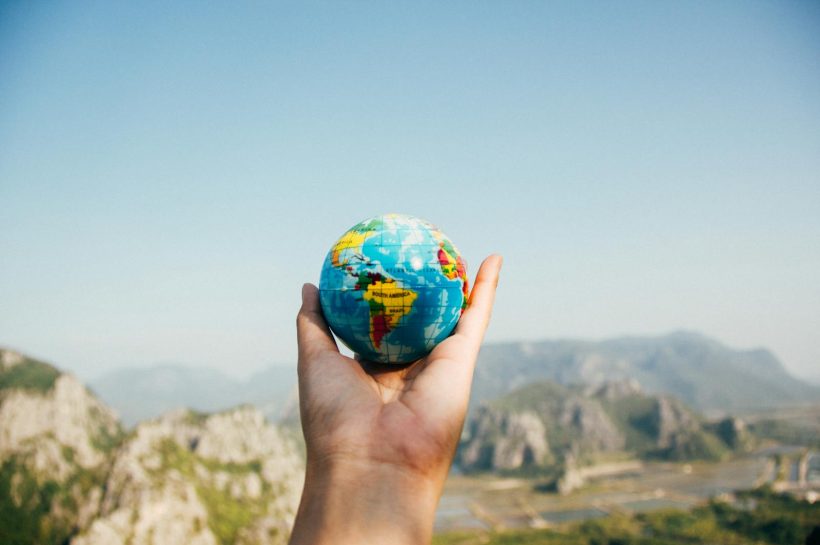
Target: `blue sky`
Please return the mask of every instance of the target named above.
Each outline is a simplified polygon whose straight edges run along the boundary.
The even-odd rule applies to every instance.
[[[295,359],[294,321],[302,281],[317,281],[322,259],[335,238],[360,219],[392,210],[417,215],[437,223],[458,245],[473,270],[490,251],[506,256],[490,340],[653,334],[682,328],[702,331],[737,347],[769,346],[797,374],[816,374],[820,353],[820,6],[811,2],[728,2],[540,3],[224,3],[4,2],[0,10],[0,341],[91,378],[113,367],[171,362],[213,366],[236,374]]]

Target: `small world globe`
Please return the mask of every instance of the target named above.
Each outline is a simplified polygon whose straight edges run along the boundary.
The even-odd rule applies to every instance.
[[[366,361],[394,364],[408,363],[423,357],[452,333],[467,303],[468,283],[465,262],[449,238],[431,223],[412,216],[396,214],[386,214],[362,221],[345,232],[330,249],[324,262],[319,283],[320,301],[325,318],[334,334],[348,347]]]

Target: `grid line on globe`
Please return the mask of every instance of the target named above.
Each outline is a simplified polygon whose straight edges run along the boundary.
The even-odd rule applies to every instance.
[[[319,286],[322,309],[331,331],[349,348],[363,359],[383,363],[408,363],[421,358],[452,333],[466,305],[468,288],[465,262],[451,240],[432,224],[416,217],[397,214],[386,214],[360,222],[345,232],[330,249],[323,264]]]

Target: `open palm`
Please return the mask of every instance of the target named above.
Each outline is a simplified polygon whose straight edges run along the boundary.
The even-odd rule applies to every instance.
[[[466,412],[475,362],[491,313],[501,262],[501,257],[491,256],[481,264],[467,307],[453,335],[441,343],[426,357],[409,365],[400,367],[358,361],[340,354],[321,312],[317,288],[309,283],[303,287],[303,305],[297,320],[299,352],[299,381],[301,418],[307,446],[309,464],[320,465],[337,461],[355,464],[382,464],[443,482],[457,445]]]

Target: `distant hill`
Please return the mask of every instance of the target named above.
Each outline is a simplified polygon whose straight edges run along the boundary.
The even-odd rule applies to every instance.
[[[269,420],[277,422],[290,397],[295,396],[296,372],[295,366],[272,366],[254,374],[246,380],[237,380],[219,371],[205,367],[173,365],[117,369],[111,371],[91,382],[90,387],[100,398],[117,411],[125,425],[131,426],[141,421],[156,417],[171,410],[185,407],[204,412],[215,412],[242,404],[252,404],[262,411]]]
[[[583,383],[592,385],[635,378],[647,392],[672,394],[699,411],[728,412],[794,405],[820,400],[820,387],[803,382],[790,375],[771,353],[763,349],[744,351],[733,350],[714,340],[699,334],[680,332],[657,337],[629,337],[592,342],[573,340],[548,340],[536,342],[488,344],[482,348],[474,382],[471,410],[475,410],[481,402],[499,397],[523,385],[542,380],[550,380],[566,385]],[[128,426],[182,406],[209,413],[245,403],[254,404],[272,421],[278,421],[295,403],[296,366],[271,366],[244,380],[237,380],[215,369],[178,365],[115,369],[89,383],[92,390],[119,413],[124,424]]]
[[[483,346],[476,372],[472,399],[474,408],[482,401],[496,398],[532,381],[549,380],[566,385],[581,383],[595,385],[608,381],[636,379],[647,392],[672,394],[698,410],[714,412],[734,411],[795,405],[820,401],[820,387],[806,383],[790,375],[772,353],[764,349],[734,350],[713,339],[695,333],[677,332],[659,337],[626,337],[600,341],[561,340],[492,344]]]
[[[594,388],[581,386],[567,387],[548,381],[526,385],[479,407],[468,421],[464,439],[458,453],[458,463],[465,471],[500,471],[553,470],[554,475],[564,474],[562,485],[566,491],[570,481],[578,482],[578,476],[571,476],[574,469],[593,464],[633,458],[670,460],[719,459],[734,451],[744,451],[755,442],[743,422],[731,417],[709,423],[672,396],[654,396],[643,393],[635,380],[619,382],[610,382]]]

